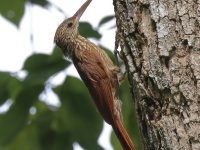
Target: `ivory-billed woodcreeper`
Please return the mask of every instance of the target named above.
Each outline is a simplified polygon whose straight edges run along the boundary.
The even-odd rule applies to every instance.
[[[88,89],[91,96],[95,104],[98,111],[102,116],[106,122],[112,126],[114,131],[122,146],[126,150],[136,150],[131,141],[127,133],[122,124],[121,106],[121,102],[118,97],[118,90],[117,92],[118,87],[120,68],[114,65],[112,61],[104,51],[93,43],[88,40],[80,35],[78,31],[79,21],[80,18],[92,0],[87,0],[72,17],[65,20],[59,25],[55,34],[54,41],[58,47],[62,50],[63,54],[72,60],[80,76]]]

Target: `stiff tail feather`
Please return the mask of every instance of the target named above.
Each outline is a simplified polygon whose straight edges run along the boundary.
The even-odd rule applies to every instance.
[[[115,122],[115,126],[113,126],[113,129],[122,146],[124,150],[136,150],[136,149],[133,144],[128,134],[124,128],[120,120],[116,120]]]

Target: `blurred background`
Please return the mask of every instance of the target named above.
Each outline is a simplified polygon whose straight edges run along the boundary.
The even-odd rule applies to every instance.
[[[122,149],[118,141],[112,131],[111,127],[105,123],[97,112],[93,104],[89,94],[79,77],[74,67],[69,60],[63,57],[61,51],[57,48],[53,42],[55,32],[59,24],[65,19],[73,15],[76,11],[85,1],[85,0],[10,0],[1,0],[0,3],[0,102],[0,150],[68,150],[72,149],[79,150],[83,149],[90,150],[107,149],[105,150]],[[94,0],[90,5],[81,18],[79,31],[81,35],[89,39],[106,51],[114,61],[112,52],[114,48],[116,25],[115,27],[114,10],[111,0],[106,1]],[[139,143],[139,136],[135,118],[134,109],[129,92],[129,87],[128,82],[126,79],[120,88],[120,96],[123,102],[123,113],[125,126],[138,149],[142,149]]]

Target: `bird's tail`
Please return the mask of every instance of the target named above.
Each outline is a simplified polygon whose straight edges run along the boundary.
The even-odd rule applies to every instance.
[[[124,150],[136,150],[136,149],[133,144],[128,134],[124,128],[120,120],[117,119],[115,122],[115,126],[113,126],[113,129],[122,146]]]

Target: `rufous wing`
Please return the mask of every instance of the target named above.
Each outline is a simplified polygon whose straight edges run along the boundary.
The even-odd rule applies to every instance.
[[[75,66],[81,78],[85,84],[89,91],[95,104],[98,111],[102,116],[107,123],[112,125],[113,123],[114,115],[113,117],[114,111],[114,104],[113,99],[112,86],[110,80],[109,73],[108,75],[108,70],[104,64],[104,63],[101,58],[99,53],[95,50],[84,50],[86,51],[81,51],[81,54],[77,53],[73,55],[72,59]]]

